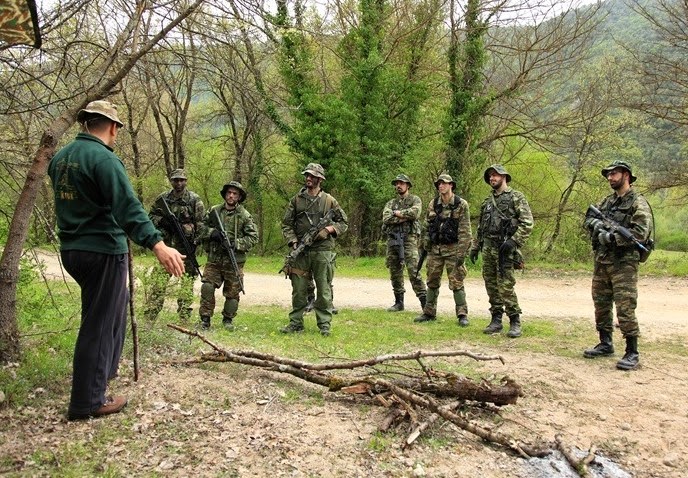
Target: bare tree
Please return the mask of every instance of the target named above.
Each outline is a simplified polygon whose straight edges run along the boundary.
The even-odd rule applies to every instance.
[[[78,111],[89,102],[112,94],[134,65],[186,18],[196,10],[203,0],[197,0],[176,10],[176,5],[166,2],[162,5],[142,0],[132,1],[91,2],[70,13],[73,17],[60,38],[44,34],[44,44],[53,43],[62,53],[62,60],[54,62],[64,74],[53,77],[53,84],[45,84],[30,67],[25,69],[25,65],[36,65],[38,58],[30,55],[25,58],[26,63],[18,64],[13,74],[15,81],[0,93],[6,114],[54,107],[54,116],[47,119],[45,128],[29,169],[11,221],[7,240],[0,262],[0,362],[15,360],[21,355],[16,313],[16,291],[19,261],[28,229],[28,222],[46,173],[48,163],[62,137],[75,121]],[[151,16],[156,17],[157,34],[141,38],[138,27],[143,20]],[[15,103],[19,91],[31,91],[37,99],[44,100],[43,105],[38,101]],[[54,83],[79,76],[83,82],[56,88]],[[93,47],[85,50],[84,43]]]

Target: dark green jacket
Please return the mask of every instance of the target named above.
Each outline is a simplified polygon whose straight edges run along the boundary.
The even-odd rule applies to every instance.
[[[138,245],[151,248],[162,239],[160,232],[155,228],[134,192],[123,164],[113,150],[96,137],[86,133],[79,133],[73,141],[56,153],[50,162],[48,170],[54,188],[57,222],[62,250],[78,250],[115,255],[128,252],[127,235]]]

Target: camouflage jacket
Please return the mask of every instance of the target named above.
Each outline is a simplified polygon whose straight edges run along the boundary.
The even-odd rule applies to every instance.
[[[383,223],[382,228],[383,234],[395,233],[400,232],[419,235],[421,231],[422,200],[418,197],[409,193],[404,197],[397,197],[387,202],[384,208],[382,216]],[[394,215],[394,211],[400,211],[403,217],[398,217]]]
[[[257,228],[250,213],[240,204],[233,210],[227,210],[223,203],[214,206],[209,210],[204,219],[204,228],[201,236],[205,249],[208,254],[208,262],[221,262],[229,258],[229,254],[222,243],[210,240],[209,237],[214,230],[219,229],[214,211],[217,210],[225,231],[229,240],[234,246],[234,250],[237,262],[242,263],[246,261],[246,253],[258,243],[259,237]]]
[[[652,211],[646,199],[632,188],[623,196],[619,197],[614,193],[603,199],[597,207],[605,215],[632,232],[633,236],[641,242],[645,242],[650,236],[653,226]],[[596,261],[609,264],[619,260],[626,261],[639,261],[640,255],[635,245],[618,234],[614,234],[615,243],[606,246],[599,244],[596,236],[591,238]]]
[[[175,197],[173,189],[158,196],[152,205],[149,213],[149,217],[153,223],[163,234],[163,239],[166,244],[178,250],[183,254],[187,254],[183,249],[182,242],[178,235],[174,226],[168,218],[166,218],[164,206],[162,202],[164,198],[172,212],[179,222],[184,232],[189,243],[193,245],[198,243],[200,233],[203,227],[203,221],[205,210],[203,202],[198,195],[191,191],[185,190],[180,197]]]
[[[483,202],[481,206],[477,235],[477,242],[473,245],[474,249],[481,249],[485,240],[495,243],[499,246],[503,240],[510,238],[514,240],[518,246],[522,247],[532,232],[534,223],[532,213],[525,196],[520,192],[508,187],[498,195],[494,190]]]
[[[440,253],[440,249],[454,249],[458,257],[463,259],[467,254],[472,241],[469,207],[467,201],[453,194],[448,204],[442,203],[439,196],[435,197],[428,207],[422,229],[422,247],[429,253]],[[433,231],[448,232],[448,237],[456,237],[456,241],[449,243],[438,239]],[[452,231],[445,231],[448,227]]]
[[[333,250],[335,245],[335,238],[348,230],[348,218],[334,197],[322,190],[315,197],[308,195],[306,188],[302,188],[297,195],[290,200],[282,221],[282,230],[283,236],[289,245],[299,241],[329,210],[334,209],[334,216],[330,225],[334,227],[335,231],[334,235],[330,235],[327,239],[314,242],[310,247],[311,250],[322,251]]]

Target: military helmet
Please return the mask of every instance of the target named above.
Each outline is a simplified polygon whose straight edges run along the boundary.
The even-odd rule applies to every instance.
[[[247,194],[240,182],[236,181],[230,181],[229,183],[225,184],[220,192],[222,198],[224,199],[229,188],[234,188],[240,191],[240,196],[239,203],[243,203],[247,196]]]
[[[407,175],[403,174],[399,174],[392,180],[391,184],[394,186],[396,182],[400,182],[399,181],[407,183],[409,188],[411,188],[412,184],[410,179]]]
[[[506,177],[506,181],[508,184],[511,180],[511,176],[502,164],[493,164],[486,169],[484,173],[484,181],[488,184],[490,184],[489,177],[491,171],[495,171],[498,174],[502,175]]]
[[[325,180],[325,170],[320,164],[316,163],[309,163],[303,171],[302,171],[301,175],[309,174],[313,176],[318,177]]]
[[[77,121],[82,124],[87,118],[88,114],[95,114],[106,117],[120,126],[123,127],[124,125],[118,116],[116,106],[108,101],[102,100],[96,100],[98,101],[93,101],[87,104],[85,108],[80,110],[77,115]]]
[[[633,175],[631,166],[627,162],[620,160],[615,160],[609,165],[601,170],[601,173],[603,177],[607,178],[608,174],[615,169],[619,168],[624,169],[628,171],[630,176],[629,183],[636,181],[637,177]]]
[[[186,173],[184,169],[179,168],[172,171],[169,177],[170,180],[179,179],[188,179]]]
[[[437,189],[440,182],[450,183],[452,186],[452,190],[453,192],[456,188],[456,183],[453,179],[449,174],[444,173],[440,175],[437,179],[434,184],[436,188]]]

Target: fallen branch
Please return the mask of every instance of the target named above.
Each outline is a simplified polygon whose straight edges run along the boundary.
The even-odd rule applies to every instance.
[[[589,450],[587,455],[581,459],[578,459],[565,445],[561,436],[556,434],[555,441],[557,448],[576,472],[583,478],[590,477],[588,466],[596,458],[596,449],[593,444]]]
[[[167,324],[172,328],[190,336],[196,337],[213,348],[215,352],[203,353],[200,358],[186,363],[217,362],[231,362],[254,366],[281,373],[289,374],[309,382],[326,387],[331,391],[373,395],[379,397],[390,393],[399,400],[401,406],[408,415],[415,416],[414,406],[430,411],[470,433],[477,435],[482,439],[509,448],[524,458],[548,454],[550,450],[521,443],[508,436],[473,423],[454,411],[455,407],[444,404],[437,399],[451,398],[459,401],[474,400],[502,405],[514,403],[522,393],[521,387],[506,376],[499,385],[485,381],[477,383],[455,374],[427,369],[423,375],[396,381],[384,378],[378,373],[361,377],[350,377],[331,375],[327,371],[370,367],[393,361],[416,360],[425,357],[441,357],[464,356],[479,360],[504,360],[498,356],[485,356],[463,351],[418,351],[413,353],[385,355],[363,360],[332,363],[315,364],[253,351],[226,350],[195,331],[186,329],[174,324]]]

